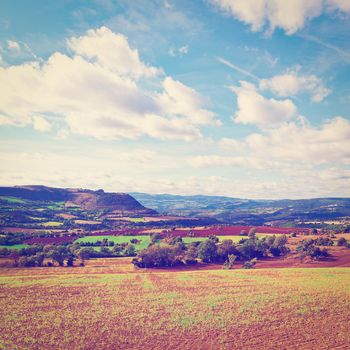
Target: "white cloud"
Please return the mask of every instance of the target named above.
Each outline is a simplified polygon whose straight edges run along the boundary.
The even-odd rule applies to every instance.
[[[221,156],[222,161],[227,163],[225,172],[222,168],[219,157],[207,160],[206,170],[196,168],[205,164],[191,163],[194,167],[184,166],[184,155],[177,152],[171,154],[168,149],[127,148],[118,143],[118,148],[105,147],[97,148],[89,144],[82,147],[70,147],[62,143],[60,145],[60,152],[41,149],[29,152],[20,152],[13,151],[12,144],[1,142],[1,148],[9,151],[0,152],[0,184],[5,185],[32,184],[44,184],[59,187],[76,187],[97,189],[102,188],[107,191],[128,192],[134,191],[154,193],[199,194],[224,195],[245,198],[297,198],[323,196],[350,196],[350,170],[335,166],[326,166],[322,169],[315,169],[294,161],[290,163],[266,159],[268,154],[264,158],[255,156],[231,156],[237,160],[224,160],[230,156]],[[278,169],[284,176],[274,177],[266,177],[266,166],[270,167],[267,171]],[[246,170],[243,176],[231,176],[230,172],[236,175],[243,166]],[[179,170],[188,169],[188,173],[179,176]],[[261,169],[254,172],[250,169]],[[162,176],[154,176],[155,172]]]
[[[348,13],[350,13],[350,1],[348,0],[328,0],[328,4],[330,8],[330,10],[336,11],[337,10]]]
[[[185,46],[182,46],[177,49],[173,47],[169,48],[168,52],[170,56],[174,57],[178,55],[181,56],[188,54],[189,50],[189,46],[187,45],[183,45]]]
[[[260,80],[260,89],[265,90],[269,90],[281,97],[295,96],[300,93],[305,92],[310,93],[312,97],[312,101],[316,102],[320,102],[327,96],[331,93],[331,90],[324,86],[323,82],[319,78],[314,75],[299,75],[299,68],[295,68],[293,69],[289,69],[285,74],[277,75],[269,79],[264,79]]]
[[[20,51],[20,46],[18,42],[10,40],[7,41],[7,46],[9,50],[16,51]]]
[[[287,124],[276,130],[272,130],[265,135],[252,135],[245,140],[247,144],[254,154],[261,156],[268,154],[272,158],[284,161],[295,161],[313,164],[331,163],[337,163],[350,164],[350,123],[347,119],[340,117],[336,117],[325,123],[321,127],[317,128],[311,127],[307,125],[299,126],[294,123]]]
[[[161,70],[154,67],[147,66],[141,61],[137,50],[131,48],[126,37],[124,35],[112,32],[109,28],[103,27],[95,30],[88,30],[86,34],[80,37],[73,37],[67,41],[69,47],[74,53],[83,57],[91,62],[96,62],[102,67],[121,76],[139,78],[145,76],[147,77],[154,76],[161,73]]]
[[[168,51],[168,52],[170,56],[175,57],[176,55],[176,51],[172,46]]]
[[[289,122],[274,129],[265,130],[264,132],[251,134],[242,140],[225,138],[221,139],[218,144],[221,149],[217,149],[217,154],[192,156],[187,159],[187,163],[193,167],[194,171],[198,168],[206,168],[205,172],[212,173],[214,168],[218,174],[230,174],[245,171],[245,176],[242,180],[235,176],[235,180],[218,182],[216,188],[219,194],[221,190],[226,194],[233,192],[235,196],[243,196],[236,193],[244,193],[243,197],[278,198],[298,198],[326,196],[350,196],[350,121],[342,117],[334,117],[317,127],[304,123]]]
[[[246,124],[254,124],[262,128],[274,126],[287,121],[297,116],[297,108],[291,100],[287,99],[284,100],[268,99],[258,93],[254,85],[244,81],[241,81],[239,87],[229,87],[237,96],[237,105],[238,109],[234,117],[234,121],[237,123]]]
[[[262,170],[269,168],[269,169],[278,167],[281,163],[268,160],[253,156],[232,156],[210,155],[206,155],[202,156],[196,156],[188,158],[188,162],[191,166],[201,168],[210,168],[223,167],[227,166],[239,168],[250,168]]]
[[[249,25],[252,31],[261,31],[268,25],[270,33],[277,28],[281,28],[289,35],[293,34],[304,27],[308,21],[319,16],[325,12],[337,11],[346,12],[350,12],[349,0],[294,0],[290,1],[284,0],[209,0],[215,5],[223,11],[237,19]]]
[[[173,5],[172,3],[168,1],[164,1],[164,7],[167,9],[171,9],[174,7],[174,3]]]
[[[291,164],[298,164],[304,167],[325,164],[337,164],[350,165],[350,121],[342,117],[336,117],[327,121],[317,128],[306,124],[291,122],[274,129],[267,130],[263,133],[257,133],[251,134],[241,141],[234,139],[224,138],[218,144],[225,150],[235,154],[234,157],[245,157],[252,159],[261,160],[257,164],[261,165],[265,162],[266,169],[271,167],[271,162],[277,162],[282,169]]]
[[[219,142],[219,146],[223,148],[224,149],[228,149],[228,150],[236,152],[240,151],[243,143],[235,139],[223,137]]]
[[[47,61],[42,63],[34,62],[0,69],[0,80],[8,82],[7,87],[0,96],[0,109],[2,113],[0,123],[21,126],[33,124],[37,128],[48,128],[41,119],[39,123],[37,117],[43,118],[49,113],[53,113],[65,121],[70,132],[101,139],[136,138],[147,136],[163,139],[178,139],[191,140],[202,136],[198,125],[215,124],[214,115],[207,107],[209,102],[193,89],[170,77],[163,77],[161,69],[147,65],[141,61],[137,49],[131,49],[125,36],[114,33],[106,27],[94,30],[89,30],[85,36],[68,39],[68,45],[73,54],[70,56],[57,52],[51,55]],[[151,91],[143,86],[153,86]]]
[[[52,126],[46,119],[40,116],[34,116],[33,119],[33,126],[35,130],[42,132],[46,132],[51,130]]]
[[[190,46],[186,45],[179,48],[179,53],[183,54],[187,54],[189,51],[189,47]]]
[[[163,83],[164,92],[158,95],[159,105],[164,114],[170,113],[178,116],[185,115],[192,123],[196,125],[214,124],[221,125],[213,118],[214,114],[204,107],[209,105],[209,101],[199,94],[193,89],[170,77],[166,77]]]

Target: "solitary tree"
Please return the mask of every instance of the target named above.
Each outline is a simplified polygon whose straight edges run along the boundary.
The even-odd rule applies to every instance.
[[[248,234],[249,238],[254,239],[256,236],[256,229],[254,228],[252,228],[250,229]]]
[[[225,262],[223,266],[224,269],[232,269],[235,261],[236,261],[237,257],[237,256],[233,254],[229,254],[228,257],[228,258]]]

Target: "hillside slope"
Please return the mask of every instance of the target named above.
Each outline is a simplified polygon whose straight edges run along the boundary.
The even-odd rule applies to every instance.
[[[63,202],[66,207],[70,207],[75,206],[85,210],[102,210],[110,212],[123,211],[134,212],[135,214],[150,215],[158,214],[154,210],[146,208],[130,195],[125,193],[108,193],[101,190],[96,191],[83,189],[69,189],[55,188],[43,186],[15,186],[13,187],[0,187],[0,199],[14,198],[36,202]]]

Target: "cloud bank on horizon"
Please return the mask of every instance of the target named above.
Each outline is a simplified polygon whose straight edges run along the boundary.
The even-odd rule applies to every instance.
[[[0,183],[4,185],[25,184],[44,184],[56,186],[103,188],[107,190],[189,194],[199,193],[254,198],[293,198],[335,196],[350,196],[350,92],[349,88],[350,40],[350,0],[309,0],[288,2],[280,0],[219,0],[197,1],[185,7],[181,2],[156,0],[136,3],[99,0],[88,6],[76,5],[55,7],[28,2],[28,25],[15,10],[16,4],[6,1],[0,7],[0,68],[1,93],[0,98],[1,168]],[[42,23],[34,16],[45,11],[47,18],[60,17],[56,24]],[[23,28],[16,25],[21,19]]]

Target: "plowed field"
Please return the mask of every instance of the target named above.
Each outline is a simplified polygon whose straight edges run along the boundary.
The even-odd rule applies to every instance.
[[[350,303],[350,268],[313,268],[283,269],[174,271],[134,270],[128,259],[113,259],[109,265],[102,260],[100,265],[68,268],[0,269],[0,349],[92,349],[216,349],[349,349]]]

